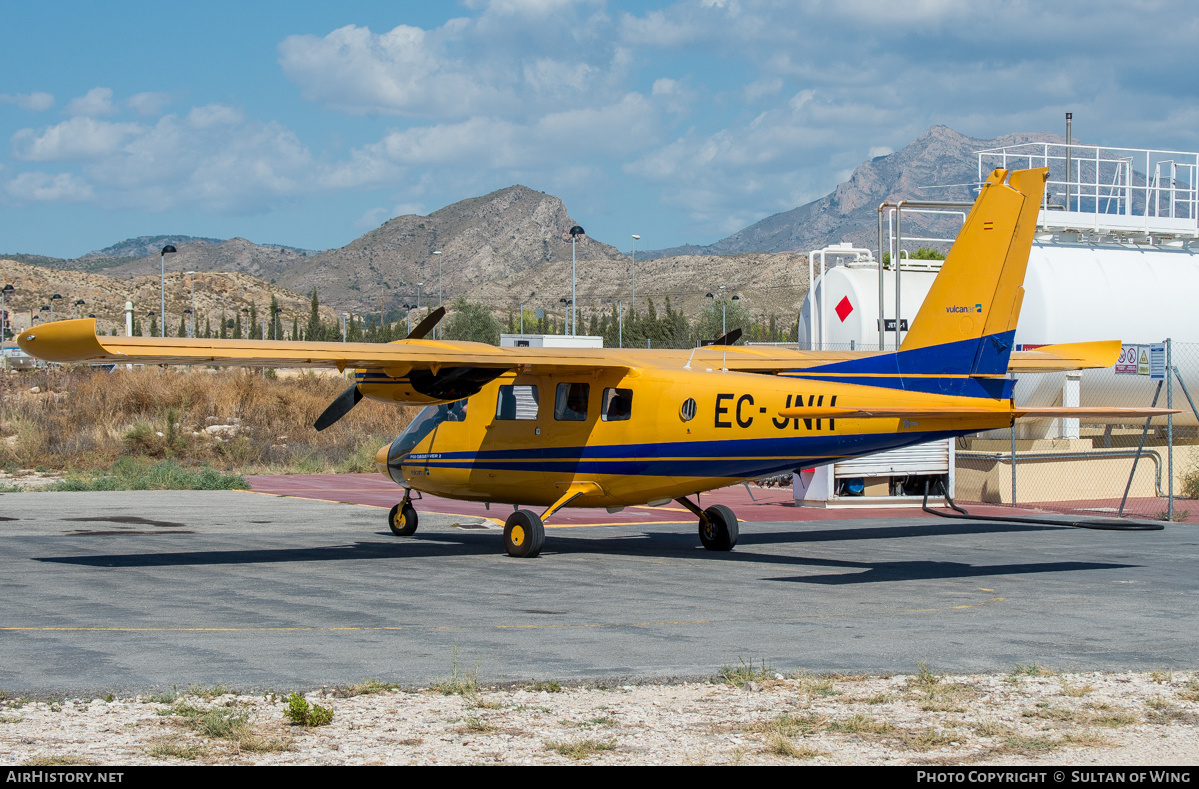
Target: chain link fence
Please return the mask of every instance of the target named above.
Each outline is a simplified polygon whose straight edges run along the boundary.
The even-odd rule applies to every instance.
[[[1125,346],[1126,352],[1115,368],[1064,373],[1019,376],[1016,386],[1016,404],[1032,406],[1130,407],[1173,407],[1183,411],[1171,417],[1131,420],[1062,419],[1020,420],[1014,428],[957,439],[955,492],[959,501],[999,504],[1081,515],[1181,520],[1199,512],[1199,502],[1187,503],[1199,497],[1199,364],[1199,344],[1166,342]],[[1160,356],[1153,365],[1153,346],[1158,345]]]

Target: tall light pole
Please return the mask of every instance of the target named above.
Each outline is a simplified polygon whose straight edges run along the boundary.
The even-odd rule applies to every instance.
[[[0,288],[0,349],[2,351],[7,330],[7,313],[4,301],[6,295],[14,291],[14,287],[10,284],[6,284],[3,288]]]
[[[189,271],[187,273],[189,277],[191,286],[191,318],[190,337],[195,338],[196,336],[196,323],[194,297],[195,292],[194,287],[195,283],[194,279],[195,271]]]
[[[438,281],[439,285],[439,301],[438,299],[439,308],[443,306],[442,275],[442,266],[441,251],[434,250],[432,254],[437,258],[439,270],[438,269],[439,279]],[[435,327],[435,337],[438,338],[443,339],[442,331],[440,326]]]
[[[56,293],[51,296],[49,300],[50,316],[50,321],[53,322],[54,321],[53,312],[54,301],[64,298],[60,294]]]
[[[639,235],[633,233],[632,238],[631,265],[631,278],[632,284],[631,305],[635,311],[635,241],[641,239]]]
[[[576,289],[576,255],[575,250],[577,237],[580,235],[585,235],[585,231],[580,225],[576,225],[570,228],[569,232],[571,236],[572,248],[572,293],[570,306],[571,310],[571,320],[572,334],[577,333],[577,327],[575,311]]]
[[[165,254],[178,252],[173,245],[168,244],[163,247],[160,253],[160,307],[161,311],[160,318],[160,334],[165,339]]]

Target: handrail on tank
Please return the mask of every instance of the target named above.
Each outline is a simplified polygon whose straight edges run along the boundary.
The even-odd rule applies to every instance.
[[[809,311],[809,350],[825,350],[826,338],[826,298],[827,288],[824,282],[826,267],[826,254],[836,257],[853,255],[856,259],[861,260],[864,255],[868,262],[872,255],[871,249],[856,248],[846,242],[838,245],[828,246],[819,250],[812,250],[808,256],[809,278],[809,292],[815,287],[814,273],[813,269],[815,256],[820,255],[820,345],[818,349],[813,347],[815,334],[815,298],[812,299],[812,307]]]
[[[1199,152],[1124,148],[1049,141],[1035,141],[976,151],[979,179],[994,164],[1007,168],[1026,165],[1048,167],[1051,171],[1038,223],[1040,227],[1078,230],[1100,233],[1112,232],[1171,236],[1186,235],[1199,238]],[[1064,194],[1065,211],[1049,214],[1049,198],[1054,194]]]
[[[885,201],[878,206],[878,250],[879,312],[878,323],[880,351],[884,349],[885,337],[883,261],[883,215],[885,210],[893,209],[895,213],[895,249],[891,254],[896,275],[895,292],[896,309],[895,332],[895,348],[898,349],[901,343],[901,297],[899,249],[902,240],[901,225],[901,215],[904,208],[915,209],[969,209],[973,207],[973,202],[901,200],[895,202]]]

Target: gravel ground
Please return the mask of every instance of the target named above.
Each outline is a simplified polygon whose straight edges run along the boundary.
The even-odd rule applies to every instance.
[[[279,695],[238,695],[219,688],[125,699],[4,700],[0,720],[0,762],[6,765],[216,763],[253,764],[759,764],[789,762],[821,764],[976,764],[1193,765],[1199,762],[1199,673],[1052,673],[1035,666],[1020,667],[1008,675],[941,676],[931,672],[886,677],[791,675],[740,666],[710,681],[636,685],[560,687],[555,683],[506,688],[478,688],[469,674],[456,674],[427,689],[398,689],[371,682],[307,693],[310,716],[330,709],[333,720],[318,726],[294,725],[288,721],[289,700]]]

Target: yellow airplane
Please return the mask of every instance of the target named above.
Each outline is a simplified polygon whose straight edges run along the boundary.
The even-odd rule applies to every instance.
[[[328,428],[364,397],[391,403],[427,405],[377,458],[378,469],[405,490],[387,519],[396,536],[415,534],[419,519],[410,499],[413,490],[454,499],[514,505],[503,532],[508,555],[536,557],[544,546],[544,523],[563,507],[622,507],[676,501],[698,517],[700,542],[710,550],[729,551],[738,540],[738,518],[723,504],[702,509],[688,497],[723,486],[932,440],[1010,426],[1015,418],[1061,416],[1135,417],[1168,413],[1165,409],[1016,408],[1009,373],[1111,366],[1120,351],[1120,341],[1055,346],[1024,353],[1012,351],[1028,256],[1048,171],[996,171],[989,177],[898,352],[808,352],[719,344],[688,350],[498,348],[484,344],[422,339],[444,312],[432,315],[406,339],[388,344],[96,337],[93,319],[49,323],[21,334],[17,342],[26,353],[49,361],[352,368],[356,382],[321,415],[314,427]]]

